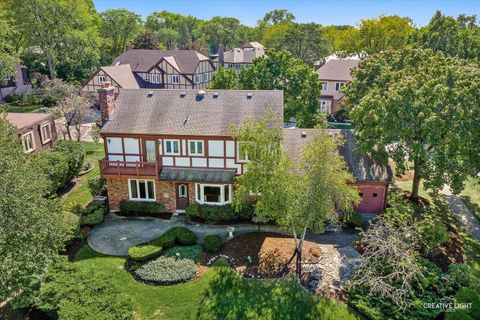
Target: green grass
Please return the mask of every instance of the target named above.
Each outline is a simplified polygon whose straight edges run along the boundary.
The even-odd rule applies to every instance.
[[[401,189],[405,191],[411,192],[412,188],[412,180],[404,181],[400,181],[396,180],[395,183],[396,186]],[[430,192],[428,190],[424,189],[423,182],[423,181],[420,182],[419,195],[422,197],[431,201],[432,199]]]
[[[352,314],[345,305],[318,298],[305,292],[289,296],[285,281],[262,281],[246,280],[236,275],[219,279],[219,269],[210,270],[198,279],[187,283],[170,286],[151,286],[136,281],[124,268],[125,258],[102,255],[94,251],[87,245],[80,250],[74,263],[78,265],[84,270],[93,274],[100,269],[109,275],[109,279],[113,284],[117,284],[124,294],[130,296],[133,302],[134,316],[136,320],[151,319],[193,319],[197,313],[197,308],[202,307],[203,313],[208,319],[215,319],[216,314],[230,310],[249,310],[249,312],[269,312],[269,307],[281,308],[285,305],[300,305],[305,307],[305,302],[315,302],[308,307],[313,310],[320,308],[331,315],[332,319],[359,319],[356,315]],[[288,310],[279,309],[275,312],[288,312]],[[348,316],[337,318],[338,314],[344,314]],[[250,319],[264,319],[259,316]],[[264,304],[260,310],[260,301]],[[213,299],[212,295],[216,295],[217,300]],[[230,317],[229,319],[242,319],[240,318]]]
[[[460,195],[465,204],[476,217],[480,221],[480,178],[470,178],[466,183],[465,188]]]
[[[43,107],[42,105],[19,105],[15,103],[9,103],[11,104],[6,104],[6,111],[8,112],[21,113],[25,113],[34,112],[39,109]]]
[[[99,174],[98,159],[104,158],[104,154],[103,143],[96,144],[92,142],[81,142],[85,149],[86,153],[85,162],[89,162],[94,165],[94,169],[90,172],[80,177],[79,181],[78,181],[76,186],[66,195],[65,202],[67,205],[74,202],[78,203],[84,206],[88,205],[92,200],[93,198],[90,193],[88,187],[88,179],[91,177],[98,177],[100,173]]]

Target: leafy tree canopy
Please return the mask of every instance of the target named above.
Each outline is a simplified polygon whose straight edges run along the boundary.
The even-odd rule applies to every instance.
[[[135,49],[142,49],[157,50],[161,48],[160,44],[156,35],[150,32],[145,32],[136,36],[136,37],[132,42],[132,47]]]
[[[239,76],[234,68],[230,68],[226,69],[221,66],[213,75],[212,81],[209,87],[211,89],[238,89],[239,85]]]
[[[350,116],[356,126],[360,150],[369,153],[379,160],[386,162],[388,158],[392,158],[400,172],[406,169],[408,160],[414,163],[414,181],[412,191],[412,198],[417,199],[420,180],[425,179],[424,185],[428,188],[438,189],[447,183],[456,193],[462,189],[465,179],[469,176],[475,176],[480,170],[479,158],[480,148],[478,143],[471,143],[480,139],[480,131],[478,125],[480,121],[479,105],[480,67],[456,58],[449,58],[440,53],[435,53],[431,50],[409,48],[399,51],[385,51],[362,61],[357,69],[353,71],[353,81],[347,84],[345,90],[346,101],[351,109]]]

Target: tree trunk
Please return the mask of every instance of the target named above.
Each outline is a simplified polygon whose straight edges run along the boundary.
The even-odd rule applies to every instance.
[[[294,234],[294,238],[296,245],[296,274],[299,280],[301,278],[302,268],[302,256],[303,242],[305,238],[306,234],[306,227],[305,227],[301,236],[299,240],[298,237],[297,239],[296,232],[292,233]]]
[[[55,79],[55,75],[54,68],[53,68],[51,56],[49,52],[47,52],[47,60],[48,66],[50,77],[51,80]]]
[[[415,202],[418,202],[419,192],[421,177],[421,173],[420,175],[421,169],[421,168],[417,161],[414,161],[414,172],[413,179],[411,196],[411,200]]]
[[[68,122],[67,123],[66,121],[65,126],[67,133],[67,135],[70,141],[71,139],[72,141],[72,138],[70,130],[70,126]]]

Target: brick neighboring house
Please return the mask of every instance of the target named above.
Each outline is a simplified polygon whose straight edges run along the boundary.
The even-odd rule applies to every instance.
[[[7,113],[7,120],[17,128],[17,135],[21,138],[23,150],[28,153],[50,149],[55,141],[57,140],[57,133],[53,116],[51,114],[33,113]]]
[[[357,67],[360,61],[357,59],[330,59],[316,71],[316,72],[322,82],[322,86],[319,111],[334,115],[341,109],[343,95],[340,91],[344,84],[352,79],[351,74],[351,69]]]
[[[15,76],[10,76],[0,82],[0,101],[3,101],[5,97],[11,94],[21,94],[25,93],[30,92],[32,88],[29,82],[27,68],[17,64],[16,67],[16,72]]]
[[[120,89],[136,89],[141,88],[164,89],[184,89],[207,88],[212,79],[212,76],[215,69],[209,58],[193,50],[161,50],[129,49],[121,55],[115,58],[111,66],[106,66],[98,68],[82,86],[81,91],[95,93],[104,83],[109,82],[115,87],[115,93],[117,96]]]
[[[265,53],[265,47],[258,42],[250,42],[238,48],[234,48],[226,52],[223,51],[223,46],[220,46],[219,50],[218,57],[213,60],[213,62],[216,68],[222,66],[227,69],[230,68],[234,68],[239,73],[242,67],[251,67],[253,60],[264,55]]]
[[[163,204],[169,212],[184,209],[193,202],[215,205],[223,205],[231,202],[235,177],[244,173],[247,156],[242,152],[241,143],[233,140],[229,135],[230,125],[238,125],[248,118],[257,119],[270,110],[279,116],[283,116],[283,91],[199,90],[162,90],[122,89],[116,100],[113,99],[114,88],[106,86],[99,90],[103,118],[109,117],[101,132],[105,145],[105,158],[99,161],[101,173],[107,180],[107,189],[111,210],[119,210],[120,200],[157,202]],[[370,181],[370,176],[365,175],[359,164],[372,167],[365,172],[375,172],[377,165],[355,155],[350,155],[345,159],[352,162],[351,168],[355,169],[358,161],[358,182],[364,195],[365,204],[358,207],[362,210],[366,209],[374,213],[379,212],[385,204],[384,200],[388,186],[388,181]],[[295,148],[301,148],[308,139],[301,136],[302,129],[285,129],[286,135],[285,145],[295,152]],[[371,204],[367,198],[368,192],[376,192],[375,205]],[[352,146],[347,144],[345,153],[353,152]]]

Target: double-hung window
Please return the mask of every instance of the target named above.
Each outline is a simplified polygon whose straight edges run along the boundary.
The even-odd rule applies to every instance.
[[[51,131],[51,127],[50,123],[46,123],[42,125],[41,126],[41,133],[42,143],[44,144],[50,141],[51,141],[52,137]]]
[[[29,153],[35,150],[34,137],[33,132],[31,131],[23,135],[22,136],[22,142],[23,150],[28,153]]]
[[[204,82],[208,82],[209,80],[209,73],[204,73],[203,76],[203,80]]]
[[[201,75],[199,74],[195,74],[194,80],[196,84],[199,84],[201,81]]]
[[[229,184],[196,184],[196,201],[201,204],[222,205],[226,204],[231,202],[232,186]]]
[[[188,141],[189,151],[189,155],[194,156],[204,156],[204,141],[202,140],[190,140]]]
[[[165,140],[164,144],[165,146],[165,155],[179,155],[180,153],[180,144],[179,140]]]
[[[328,83],[326,82],[322,82],[322,86],[321,90],[323,91],[327,91],[328,89]]]
[[[339,91],[345,84],[344,82],[336,82],[335,85],[335,91]]]
[[[99,84],[103,85],[106,81],[106,76],[102,75],[98,76],[98,78]]]
[[[155,201],[155,185],[154,180],[129,179],[129,199],[133,201]]]
[[[179,76],[180,75],[173,75],[172,74],[171,79],[172,84],[178,84],[180,83]]]

